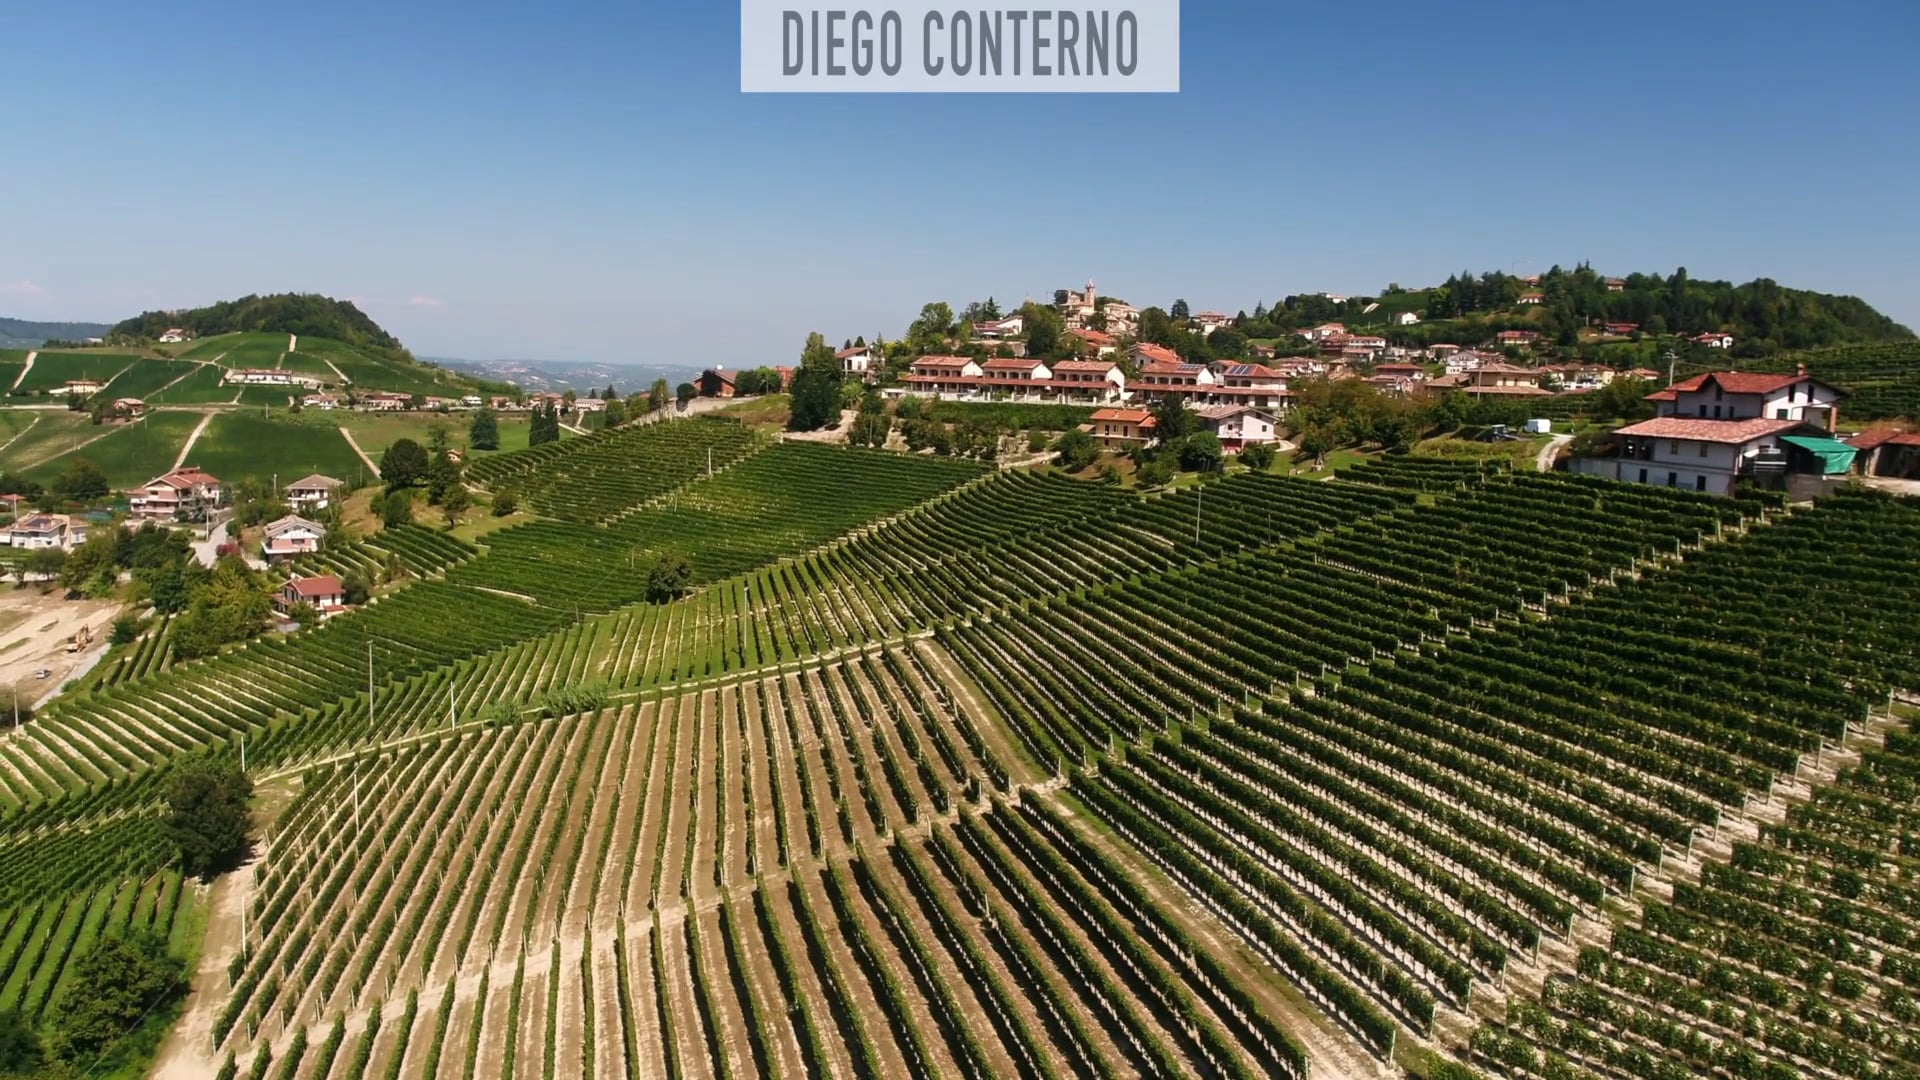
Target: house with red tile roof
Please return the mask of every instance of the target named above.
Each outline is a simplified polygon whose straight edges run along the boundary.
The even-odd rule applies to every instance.
[[[1719,332],[1707,332],[1691,337],[1690,341],[1712,348],[1732,350],[1735,338],[1730,334]]]
[[[1920,432],[1908,432],[1893,428],[1883,428],[1865,432],[1845,440],[1847,444],[1855,448],[1858,453],[1856,468],[1862,475],[1900,479],[1920,480]]]
[[[1066,331],[1067,336],[1081,342],[1087,355],[1098,357],[1110,356],[1117,351],[1117,340],[1105,332],[1083,328]]]
[[[1217,437],[1226,451],[1237,452],[1248,445],[1273,443],[1277,438],[1278,418],[1267,410],[1245,405],[1209,405],[1197,410],[1201,423]]]
[[[1843,475],[1851,469],[1857,451],[1833,438],[1825,428],[1798,420],[1755,417],[1743,419],[1704,419],[1664,415],[1616,430],[1617,456],[1577,459],[1576,469],[1628,482],[1665,486],[1723,496],[1732,494],[1739,482],[1779,483],[1793,476],[1814,478]]]
[[[1524,305],[1538,305],[1543,303],[1545,299],[1545,294],[1537,291],[1529,291],[1521,294],[1518,300],[1519,304]]]
[[[324,525],[290,514],[266,525],[261,553],[269,563],[289,559],[319,551],[324,541],[326,530]]]
[[[1806,374],[1803,367],[1793,373],[1713,372],[1689,378],[1646,397],[1657,406],[1657,416],[1699,419],[1741,419],[1762,417],[1777,420],[1792,420],[1810,422],[1831,431],[1836,429],[1841,391]]]
[[[1088,433],[1104,448],[1110,450],[1126,450],[1149,444],[1154,440],[1157,420],[1151,411],[1134,408],[1104,408],[1095,411],[1079,429]]]
[[[191,465],[187,465],[151,480],[129,494],[129,505],[132,516],[157,521],[191,520],[219,506],[225,495],[223,482]]]
[[[284,612],[290,612],[303,603],[312,605],[323,618],[346,609],[343,583],[338,576],[327,575],[311,577],[297,577],[290,579],[274,597],[274,605]]]
[[[1496,333],[1495,340],[1497,345],[1503,347],[1509,346],[1523,348],[1530,348],[1541,340],[1541,334],[1535,331],[1525,330],[1504,330]]]

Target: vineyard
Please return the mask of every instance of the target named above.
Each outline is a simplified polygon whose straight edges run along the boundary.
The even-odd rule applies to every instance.
[[[1802,363],[1809,374],[1847,392],[1840,409],[1843,423],[1920,416],[1920,346],[1910,342],[1838,346],[1737,362],[1736,369],[1790,374]]]
[[[175,665],[160,621],[0,747],[0,1002],[38,1018],[83,944],[118,928],[173,927],[205,891],[173,876],[159,817],[171,761],[240,752],[259,781],[287,794],[207,924],[215,949],[172,1054],[228,1076],[1388,1076],[1406,1071],[1495,1076],[1910,1076],[1920,963],[1911,883],[1920,753],[1892,706],[1920,684],[1920,507],[1877,495],[1840,493],[1813,509],[1530,473],[1472,460],[1377,458],[1325,482],[1247,473],[1153,497],[1051,474],[759,438],[725,421],[692,420],[605,432],[476,461],[477,482],[521,493],[540,515],[470,546],[417,526],[375,535],[302,564],[324,572],[403,570],[409,584],[316,630]],[[648,570],[666,553],[691,561],[694,591],[672,602],[644,602]]]

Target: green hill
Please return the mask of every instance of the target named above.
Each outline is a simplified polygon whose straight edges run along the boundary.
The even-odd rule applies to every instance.
[[[330,338],[375,350],[405,352],[400,342],[351,303],[319,295],[290,293],[265,296],[252,295],[186,311],[151,311],[113,326],[109,338],[133,341],[155,340],[171,328],[187,329],[196,339],[234,332],[267,332]]]

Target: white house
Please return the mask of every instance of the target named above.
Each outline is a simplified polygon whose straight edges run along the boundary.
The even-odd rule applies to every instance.
[[[1720,420],[1663,416],[1616,430],[1620,448],[1617,457],[1577,459],[1575,470],[1607,476],[1625,482],[1650,484],[1725,496],[1731,494],[1738,480],[1792,473],[1843,474],[1853,465],[1853,448],[1834,440],[1826,429],[1800,420],[1757,418]]]
[[[224,487],[221,481],[190,464],[149,481],[139,489],[130,493],[129,504],[132,515],[152,520],[170,521],[219,506],[224,496]]]
[[[65,391],[68,395],[90,396],[99,392],[105,388],[105,383],[95,379],[67,380],[64,385]]]
[[[323,411],[332,411],[340,406],[340,400],[336,395],[323,393],[306,395],[302,399],[303,408],[317,409]]]
[[[1319,342],[1334,337],[1344,337],[1347,331],[1343,323],[1326,323],[1300,332],[1301,336],[1312,342]]]
[[[323,510],[328,506],[336,491],[343,486],[341,481],[318,474],[314,474],[294,482],[285,489],[287,504],[298,510]]]
[[[83,520],[73,519],[66,515],[37,513],[18,520],[5,532],[6,542],[17,549],[45,549],[54,548],[69,550],[84,543],[88,534],[88,524]]]
[[[1198,410],[1198,415],[1207,428],[1218,437],[1224,449],[1234,453],[1248,445],[1270,443],[1276,440],[1277,418],[1269,412],[1248,406],[1232,405],[1206,406]]]
[[[294,557],[318,551],[325,537],[325,529],[322,525],[294,515],[288,515],[268,524],[263,545],[263,555],[270,562]]]
[[[1692,337],[1692,341],[1710,348],[1723,349],[1731,349],[1734,345],[1734,339],[1731,334],[1708,332]]]
[[[1421,322],[1421,317],[1418,313],[1411,311],[1404,311],[1397,314],[1394,318],[1395,323],[1400,326],[1408,326],[1415,325]]]
[[[882,361],[877,346],[856,346],[837,351],[835,355],[843,375],[866,380],[871,372],[876,372]]]
[[[230,384],[275,386],[302,386],[318,389],[322,381],[315,377],[282,369],[236,368],[226,370],[223,376],[223,382]]]
[[[187,331],[180,328],[169,328],[161,334],[157,340],[162,344],[172,344],[184,342],[188,339]]]
[[[303,603],[312,605],[323,618],[346,609],[344,589],[341,579],[337,576],[328,575],[302,578],[296,577],[289,580],[274,598],[275,605],[284,611],[290,612]]]
[[[1647,400],[1655,402],[1658,416],[1698,419],[1739,419],[1760,418],[1809,422],[1831,431],[1836,428],[1840,391],[1807,375],[1803,366],[1791,375],[1742,372],[1715,372],[1690,378],[1647,396]]]

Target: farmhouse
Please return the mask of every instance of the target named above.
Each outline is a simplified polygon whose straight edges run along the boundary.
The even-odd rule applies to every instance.
[[[1714,372],[1690,378],[1645,397],[1656,404],[1658,416],[1703,419],[1735,419],[1762,418],[1808,422],[1832,431],[1837,426],[1840,391],[1807,375],[1803,365],[1794,374],[1772,374],[1741,372]]]
[[[973,336],[984,340],[1000,340],[1018,337],[1024,330],[1024,318],[1017,314],[1003,319],[973,324]]]
[[[286,499],[289,505],[298,510],[323,510],[328,506],[336,491],[343,486],[341,481],[315,473],[294,482],[286,488]]]
[[[1248,445],[1270,443],[1276,440],[1277,419],[1273,414],[1253,407],[1240,405],[1216,405],[1199,408],[1197,414],[1204,425],[1219,438],[1223,448],[1230,452],[1236,452]]]
[[[325,411],[331,411],[338,408],[341,404],[340,400],[336,395],[322,393],[305,395],[302,399],[302,407]]]
[[[1400,326],[1408,326],[1415,325],[1421,322],[1421,316],[1413,311],[1404,311],[1397,314],[1394,318],[1394,322]]]
[[[1311,342],[1320,342],[1333,337],[1345,337],[1347,330],[1343,323],[1328,323],[1319,325],[1301,332],[1301,336]]]
[[[162,344],[172,344],[184,342],[190,338],[186,330],[179,328],[169,328],[162,333],[157,340]]]
[[[1203,336],[1215,330],[1231,325],[1232,321],[1231,317],[1215,311],[1207,311],[1196,314],[1191,317]]]
[[[1833,439],[1825,428],[1796,419],[1747,418],[1735,421],[1664,416],[1618,429],[1618,456],[1576,459],[1576,471],[1605,475],[1622,481],[1678,488],[1727,496],[1741,480],[1781,480],[1793,475],[1818,477],[1844,475],[1853,465],[1856,449]]]
[[[406,411],[411,405],[411,395],[379,391],[370,391],[357,395],[355,408],[361,411]]]
[[[1104,332],[1090,329],[1077,329],[1066,332],[1068,336],[1082,342],[1086,353],[1099,357],[1105,357],[1111,355],[1117,351],[1116,339]]]
[[[130,511],[134,516],[156,521],[171,521],[191,519],[219,506],[224,499],[224,486],[219,479],[189,465],[152,479],[131,493],[129,499]]]
[[[329,575],[312,577],[296,577],[289,580],[274,598],[275,606],[284,612],[290,612],[303,603],[312,605],[323,618],[346,609],[344,589],[341,579],[336,576]]]
[[[325,536],[325,527],[315,522],[290,514],[267,525],[262,547],[263,555],[269,563],[319,551]]]
[[[282,369],[226,369],[223,375],[223,382],[230,384],[276,386],[302,386],[318,389],[322,381],[316,377]]]
[[[1624,291],[1626,284],[1625,279],[1613,278],[1607,278],[1604,285],[1609,293],[1618,293]]]
[[[1534,291],[1529,291],[1521,294],[1518,300],[1519,304],[1524,305],[1539,305],[1543,303],[1545,299],[1545,293]]]
[[[1260,364],[1222,363],[1214,366],[1218,387],[1209,397],[1212,404],[1253,407],[1274,410],[1282,408],[1290,396],[1286,375],[1278,370]]]
[[[67,380],[64,385],[65,392],[69,395],[88,396],[98,393],[105,388],[105,383],[94,379]]]
[[[1470,395],[1519,397],[1550,396],[1549,392],[1538,385],[1539,373],[1533,369],[1498,361],[1489,361],[1465,373],[1459,389]]]
[[[1088,432],[1103,448],[1111,450],[1125,450],[1149,444],[1154,440],[1157,421],[1152,413],[1143,409],[1117,408],[1098,409],[1091,415],[1089,423],[1081,426],[1081,430]]]
[[[1521,330],[1504,330],[1497,333],[1495,337],[1497,346],[1504,347],[1531,348],[1541,340],[1541,336],[1537,331]]]
[[[1611,336],[1627,336],[1637,332],[1640,328],[1638,323],[1630,322],[1610,322],[1602,322],[1601,328],[1604,334]]]
[[[29,549],[56,549],[69,550],[84,543],[89,532],[86,521],[64,515],[39,513],[17,521],[4,533],[7,543],[16,548]]]
[[[732,398],[736,396],[737,390],[734,376],[721,369],[714,368],[703,371],[695,383],[698,396],[708,398]]]
[[[835,355],[843,376],[860,378],[864,381],[872,374],[877,372],[881,362],[878,349],[873,346],[857,346],[837,351]]]
[[[1694,343],[1717,349],[1732,349],[1734,345],[1734,339],[1731,334],[1711,332],[1707,332],[1695,336],[1690,339]]]
[[[131,419],[141,417],[146,411],[147,405],[143,400],[136,398],[121,398],[115,400],[111,407],[114,414]]]

